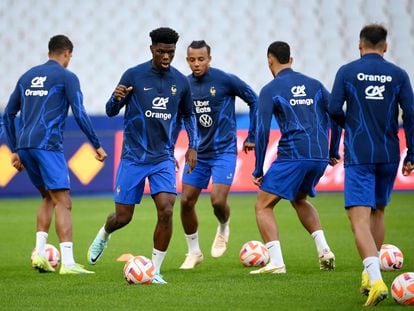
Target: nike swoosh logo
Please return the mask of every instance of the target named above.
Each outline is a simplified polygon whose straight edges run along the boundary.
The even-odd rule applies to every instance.
[[[102,251],[94,258],[91,257],[90,260],[91,258],[91,263],[95,263],[99,258],[101,255],[103,251]]]
[[[146,91],[153,89],[151,88],[147,88],[145,86],[143,90]]]

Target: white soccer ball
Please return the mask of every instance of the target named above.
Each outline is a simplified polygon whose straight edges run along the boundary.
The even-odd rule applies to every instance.
[[[136,256],[129,259],[125,264],[123,270],[124,276],[126,280],[129,284],[147,284],[151,283],[154,277],[155,273],[155,269],[153,261],[144,256]]]
[[[59,265],[60,261],[60,254],[58,250],[54,245],[50,244],[46,244],[45,246],[45,250],[46,258],[49,262],[51,266],[55,269],[57,269]],[[32,252],[31,259],[33,259],[33,258],[36,253],[36,249],[35,248]]]
[[[399,304],[410,305],[414,305],[414,272],[406,272],[396,277],[392,283],[391,287],[391,291],[393,299]]]
[[[251,266],[265,266],[269,260],[269,256],[268,251],[266,247],[262,242],[253,240],[245,243],[242,247],[239,254],[240,260],[244,266],[248,267]]]
[[[392,271],[401,269],[403,265],[404,257],[403,259],[403,254],[399,248],[394,245],[390,244],[383,244],[381,248],[379,256],[380,262],[380,266],[382,271]]]

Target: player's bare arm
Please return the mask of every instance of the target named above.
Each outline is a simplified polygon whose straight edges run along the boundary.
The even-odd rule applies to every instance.
[[[133,87],[131,86],[127,87],[123,85],[119,84],[114,91],[113,96],[114,94],[115,100],[120,101],[122,100],[132,91]]]

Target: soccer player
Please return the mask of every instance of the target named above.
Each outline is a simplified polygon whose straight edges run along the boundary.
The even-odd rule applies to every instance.
[[[250,112],[250,126],[248,136],[244,142],[243,149],[246,153],[254,148],[255,114],[257,103],[257,96],[250,86],[233,74],[226,73],[218,69],[210,67],[211,56],[210,47],[205,41],[192,41],[187,50],[187,61],[192,72],[188,77],[190,82],[195,110],[198,121],[198,131],[200,143],[198,153],[198,163],[190,175],[185,168],[182,179],[183,184],[181,198],[181,218],[188,246],[188,253],[180,269],[191,269],[203,261],[203,255],[200,249],[198,238],[198,221],[195,206],[202,189],[206,189],[212,176],[211,204],[218,222],[218,226],[211,250],[211,256],[220,258],[226,250],[229,237],[229,228],[230,208],[227,201],[228,194],[233,181],[236,164],[237,152],[237,142],[235,108],[235,97],[237,96],[244,100],[249,106]]]
[[[150,31],[152,60],[129,69],[123,74],[119,83],[106,105],[107,116],[116,116],[125,105],[125,111],[124,118],[125,122],[123,146],[121,160],[117,173],[114,195],[115,207],[115,213],[109,215],[104,226],[100,229],[88,252],[88,259],[91,264],[95,264],[100,259],[110,237],[111,233],[123,227],[129,223],[133,216],[135,205],[140,203],[143,195],[145,179],[149,179],[151,194],[157,209],[158,220],[154,232],[154,245],[152,257],[156,270],[156,274],[153,283],[162,284],[166,283],[162,276],[160,271],[172,234],[173,207],[176,197],[176,178],[174,152],[175,137],[173,129],[177,127],[177,115],[181,115],[189,138],[189,148],[186,154],[186,160],[189,172],[194,168],[197,158],[197,129],[191,97],[190,87],[186,77],[171,65],[179,36],[173,29],[163,27]]]
[[[73,73],[66,69],[72,57],[73,45],[69,38],[63,35],[56,35],[49,40],[49,60],[45,63],[30,69],[19,79],[6,107],[4,117],[5,129],[9,146],[12,151],[12,164],[19,172],[25,168],[32,183],[39,191],[42,197],[42,202],[37,215],[36,252],[32,260],[32,266],[41,272],[55,272],[54,268],[50,265],[45,256],[45,247],[53,214],[56,214],[55,223],[57,234],[59,239],[62,262],[59,274],[89,274],[94,272],[87,270],[75,262],[73,254],[72,231],[70,187],[68,167],[63,152],[63,132],[68,111],[70,107],[79,126],[96,150],[96,160],[103,161],[107,156],[92,127],[91,122],[84,109],[81,90],[77,76]],[[20,111],[20,121],[17,129],[15,125],[16,114]]]
[[[361,58],[343,66],[337,72],[332,91],[329,107],[330,114],[345,131],[344,143],[345,147],[344,161],[345,171],[345,183],[344,187],[345,207],[355,237],[356,245],[364,266],[361,285],[361,293],[368,296],[365,306],[376,305],[388,296],[388,289],[382,279],[378,254],[384,239],[385,232],[384,215],[385,206],[389,203],[400,160],[399,140],[397,135],[399,127],[398,123],[399,105],[403,112],[403,124],[406,137],[407,152],[402,169],[402,175],[409,175],[413,169],[414,159],[414,104],[413,93],[407,72],[382,58],[387,49],[387,29],[378,24],[370,24],[361,29],[359,47]],[[346,112],[342,109],[346,101]]]
[[[327,242],[322,229],[318,213],[312,204],[307,200],[307,196],[315,196],[315,187],[324,172],[328,162],[333,165],[337,162],[340,129],[335,123],[332,129],[331,149],[329,150],[329,133],[330,119],[328,113],[328,92],[319,81],[292,70],[292,59],[289,45],[284,42],[276,41],[269,45],[267,53],[269,67],[274,79],[262,88],[259,98],[255,144],[256,163],[252,178],[254,184],[260,187],[255,208],[257,224],[261,235],[269,252],[270,261],[265,267],[250,272],[251,274],[274,273],[286,273],[277,226],[273,212],[274,206],[282,199],[289,200],[304,227],[311,235],[314,240],[318,254],[321,270],[333,270],[335,266],[335,257]],[[281,136],[278,146],[278,156],[264,176],[263,165],[268,142],[272,116],[275,116],[281,131]]]

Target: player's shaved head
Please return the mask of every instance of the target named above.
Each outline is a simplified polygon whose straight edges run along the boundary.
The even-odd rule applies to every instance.
[[[369,24],[362,28],[360,32],[360,40],[364,43],[366,47],[373,48],[383,48],[383,47],[386,42],[387,35],[387,31],[385,27],[379,24]]]

